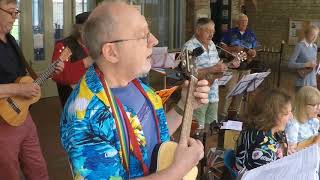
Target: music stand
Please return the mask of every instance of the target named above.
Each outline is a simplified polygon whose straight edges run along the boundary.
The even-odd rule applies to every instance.
[[[239,95],[244,93],[244,100],[246,97],[247,92],[250,92],[255,90],[263,81],[271,72],[268,71],[268,72],[255,73],[246,75],[241,78],[241,79],[227,96],[226,98],[228,98],[234,96]],[[245,100],[244,101],[244,108],[246,111],[246,109]]]
[[[231,80],[232,76],[232,72],[225,72],[224,74],[223,72],[223,77],[219,78],[218,81],[218,85],[220,86],[224,86],[225,85]]]

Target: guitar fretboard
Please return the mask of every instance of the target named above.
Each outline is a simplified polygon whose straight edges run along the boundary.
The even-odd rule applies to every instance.
[[[184,110],[183,122],[181,132],[180,138],[186,138],[190,137],[191,126],[192,122],[193,112],[193,105],[192,103],[194,98],[193,94],[195,87],[195,86],[197,82],[197,78],[195,78],[192,74],[190,77],[190,82],[187,94],[185,107]]]
[[[55,70],[55,68],[57,65],[61,60],[60,59],[56,61],[49,66],[45,72],[41,73],[39,77],[33,82],[37,83],[40,86],[50,77]]]

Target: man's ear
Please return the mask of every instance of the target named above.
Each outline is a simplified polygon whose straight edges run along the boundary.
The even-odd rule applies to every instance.
[[[110,43],[107,43],[103,45],[101,50],[101,54],[105,59],[111,63],[117,63],[119,61],[117,49],[114,44]]]
[[[200,28],[198,26],[195,30],[195,34],[198,35],[200,32]]]

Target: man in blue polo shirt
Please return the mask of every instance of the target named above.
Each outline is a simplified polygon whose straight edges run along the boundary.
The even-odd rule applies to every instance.
[[[224,35],[221,42],[221,46],[225,49],[233,53],[238,53],[241,51],[245,51],[247,54],[247,58],[246,62],[241,63],[239,67],[231,70],[233,75],[231,80],[227,83],[225,87],[220,90],[225,91],[225,94],[227,94],[232,90],[240,79],[245,75],[249,74],[250,70],[247,69],[248,63],[250,63],[256,55],[256,51],[255,49],[257,45],[256,36],[251,30],[247,29],[248,23],[248,17],[244,14],[240,14],[238,20],[238,26],[234,28],[229,29]],[[232,97],[226,99],[220,104],[221,108],[219,114],[220,118],[225,119],[227,116],[229,107],[232,101]],[[233,98],[233,105],[232,109],[236,110],[238,115],[240,110],[240,105],[242,96],[240,95]]]

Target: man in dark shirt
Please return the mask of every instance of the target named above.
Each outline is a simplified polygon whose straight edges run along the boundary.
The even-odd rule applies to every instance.
[[[44,180],[49,179],[46,164],[43,157],[39,143],[36,127],[29,113],[27,117],[22,125],[18,126],[11,126],[8,124],[0,117],[0,145],[1,149],[0,158],[0,179],[9,180],[20,180],[20,166],[26,179],[39,180]],[[22,54],[14,38],[10,33],[12,29],[13,24],[19,13],[16,0],[0,0],[0,82],[0,98],[4,98],[14,96],[22,96],[26,98],[31,98],[40,94],[40,87],[35,83],[13,83],[18,77],[26,75],[25,65],[21,62]],[[56,73],[57,73],[63,69],[63,64],[60,63]]]

